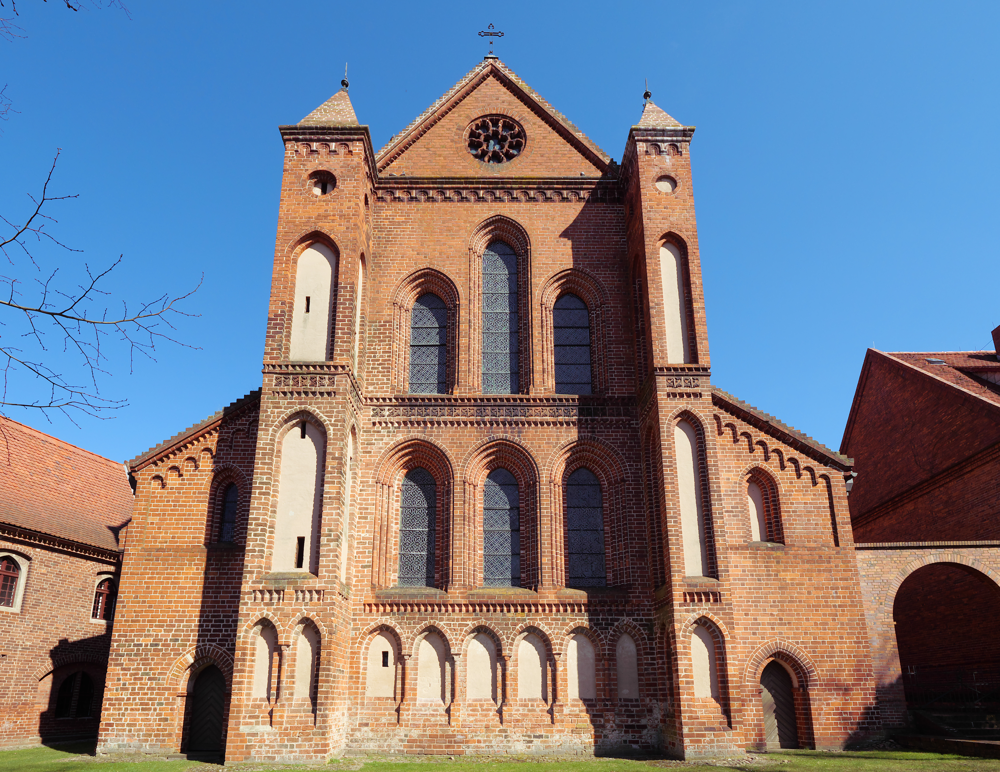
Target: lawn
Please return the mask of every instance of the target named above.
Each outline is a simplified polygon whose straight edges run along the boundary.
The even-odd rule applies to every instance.
[[[755,756],[743,761],[723,760],[688,763],[660,760],[590,759],[544,759],[524,757],[506,759],[456,760],[417,757],[407,761],[353,758],[332,761],[323,768],[332,772],[473,772],[515,772],[526,764],[530,764],[530,772],[653,772],[657,769],[708,768],[723,768],[761,772],[935,772],[1000,772],[1000,761],[924,753],[897,751],[861,751],[834,753],[799,751]],[[212,772],[219,766],[186,760],[142,759],[142,757],[116,757],[108,759],[93,757],[93,743],[55,748],[35,748],[0,752],[0,771],[11,772]],[[300,765],[292,766],[252,764],[240,768],[262,772],[274,769],[305,769]]]

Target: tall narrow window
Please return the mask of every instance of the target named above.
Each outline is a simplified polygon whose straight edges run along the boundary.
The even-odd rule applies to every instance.
[[[224,491],[220,523],[219,538],[219,542],[224,543],[231,543],[234,541],[236,520],[238,505],[238,496],[239,492],[236,484],[229,484]]]
[[[515,587],[520,585],[519,493],[517,481],[511,473],[504,469],[496,469],[488,475],[484,488],[484,586],[500,587],[504,586]]]
[[[318,572],[319,552],[318,540],[322,513],[323,489],[323,477],[325,469],[325,432],[309,421],[303,421],[284,434],[281,443],[281,456],[278,486],[278,499],[272,570],[279,571],[305,570],[314,574]]]
[[[92,618],[101,620],[110,621],[113,619],[116,602],[116,588],[112,579],[108,578],[103,580],[97,585],[92,612]]]
[[[13,558],[5,557],[0,560],[0,606],[9,607],[13,607],[17,592],[17,585],[20,574],[20,566]]]
[[[350,547],[353,489],[355,448],[356,444],[356,433],[353,426],[348,436],[346,460],[344,506],[343,504],[343,523],[341,553],[341,564],[340,575],[342,583],[346,583],[348,574],[348,563],[350,552]]]
[[[360,369],[360,364],[358,358],[360,351],[360,343],[362,335],[361,324],[361,319],[364,302],[364,295],[365,273],[366,268],[364,255],[360,255],[359,260],[356,289],[355,306],[354,333],[354,344],[353,348],[355,367],[355,372]]]
[[[592,386],[590,326],[589,314],[586,304],[575,295],[567,294],[557,300],[553,309],[553,320],[555,349],[554,353],[556,392],[560,394],[592,394]]]
[[[434,478],[426,469],[416,468],[408,472],[403,479],[401,496],[399,563],[399,584],[403,586],[422,586],[433,587],[435,583],[435,556],[436,484]]]
[[[337,255],[323,244],[312,244],[299,256],[297,265],[289,359],[297,361],[326,361],[329,357],[334,327],[334,293],[337,271]]]
[[[482,356],[483,368],[483,394],[513,394],[519,391],[518,299],[517,280],[517,256],[512,248],[503,242],[494,242],[483,253],[483,305],[482,310],[483,344]]]
[[[677,246],[671,243],[664,243],[660,249],[660,261],[664,300],[664,320],[666,329],[667,359],[669,363],[692,363],[688,328],[688,312],[687,285],[681,251]]]
[[[689,422],[681,420],[674,428],[675,452],[681,520],[683,550],[686,576],[710,576],[710,570],[708,529],[702,501],[701,489],[702,477],[700,440],[697,431]]]
[[[606,582],[603,509],[600,483],[591,471],[581,467],[572,473],[567,480],[566,491],[566,507],[568,566],[568,587],[604,586]]]
[[[438,296],[429,293],[423,295],[416,300],[411,312],[409,382],[409,392],[419,394],[423,393],[440,394],[446,392],[447,318],[447,309],[444,302]]]

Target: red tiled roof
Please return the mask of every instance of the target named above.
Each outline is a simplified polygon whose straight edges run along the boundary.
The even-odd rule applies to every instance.
[[[643,113],[640,122],[636,125],[640,128],[683,128],[682,124],[652,102],[652,100],[647,100],[644,106]]]
[[[993,382],[1000,379],[1000,362],[994,352],[980,351],[976,352],[885,352],[886,356],[917,368],[940,380],[994,405],[1000,406],[1000,384]]]
[[[341,88],[338,92],[300,121],[298,125],[359,125],[346,88]]]
[[[124,464],[97,455],[9,419],[0,418],[0,522],[75,542],[110,550],[118,550],[117,532],[131,517],[133,496]]]

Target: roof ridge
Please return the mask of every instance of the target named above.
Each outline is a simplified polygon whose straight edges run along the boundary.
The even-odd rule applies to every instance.
[[[853,462],[850,458],[834,450],[807,434],[789,425],[772,415],[740,399],[713,384],[712,389],[714,393],[738,407],[757,416],[777,429],[820,452],[828,455],[832,459],[838,460],[847,466],[851,466]]]
[[[51,440],[80,452],[97,458],[116,466],[121,466],[122,462],[104,456],[100,454],[44,432],[28,425],[6,416],[0,416],[0,421],[6,421],[34,433],[39,436],[45,441]]]
[[[133,466],[155,454],[177,444],[181,439],[191,436],[225,415],[229,411],[237,409],[246,404],[254,398],[260,398],[262,388],[257,388],[237,399],[205,418],[193,424],[186,429],[151,447],[126,462],[126,466]]]
[[[530,86],[508,66],[497,58],[491,59],[487,58],[480,62],[399,132],[391,137],[376,153],[376,164],[404,139],[446,103],[456,97],[460,91],[474,80],[477,76],[490,69],[495,69],[509,80],[573,137],[606,164],[611,162],[611,157],[560,111]]]

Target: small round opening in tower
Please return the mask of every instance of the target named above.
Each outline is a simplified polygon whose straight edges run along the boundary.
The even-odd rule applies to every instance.
[[[311,173],[308,178],[309,182],[309,189],[315,196],[325,196],[334,190],[336,186],[336,177],[331,173],[324,170],[319,170]]]
[[[658,190],[662,192],[672,193],[676,190],[677,184],[676,179],[668,175],[662,175],[655,181],[655,185]]]
[[[468,151],[473,157],[482,162],[492,164],[506,163],[516,158],[523,152],[526,142],[524,129],[515,121],[507,116],[497,115],[488,115],[476,119],[468,128],[466,134]]]

